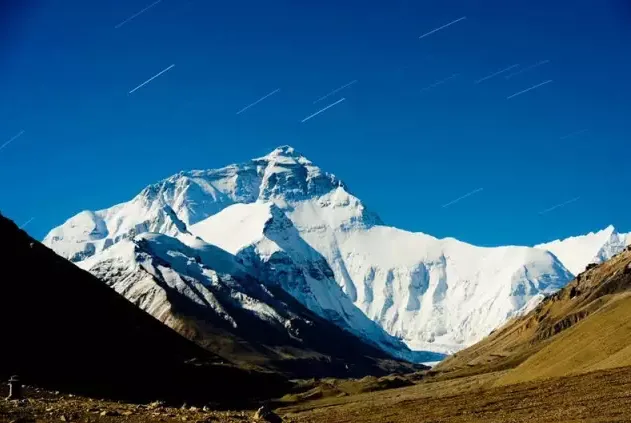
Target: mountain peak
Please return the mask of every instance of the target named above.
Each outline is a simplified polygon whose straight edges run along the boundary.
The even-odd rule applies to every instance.
[[[287,145],[283,145],[276,148],[270,153],[266,156],[269,157],[278,157],[276,156],[292,157],[296,158],[301,157],[301,153],[300,155],[292,146]]]
[[[288,145],[283,145],[276,148],[271,152],[265,156],[254,160],[257,161],[262,160],[274,162],[291,160],[290,161],[298,162],[302,164],[311,164],[311,162],[293,147]]]

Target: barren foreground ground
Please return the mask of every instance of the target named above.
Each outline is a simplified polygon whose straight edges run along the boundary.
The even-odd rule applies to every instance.
[[[326,399],[284,408],[277,412],[298,422],[328,423],[355,422],[404,423],[483,422],[487,423],[548,422],[631,422],[631,368],[627,367],[582,375],[500,387],[491,387],[499,374],[484,375],[447,381],[422,383],[411,387],[346,397]]]
[[[329,398],[289,405],[276,410],[284,422],[309,423],[371,422],[378,423],[410,423],[483,422],[487,423],[548,422],[631,422],[631,367],[627,367],[575,376],[499,387],[493,386],[501,373],[482,375],[444,381],[422,382],[410,387],[357,395]],[[158,404],[135,405],[38,391],[29,388],[28,399],[20,403],[0,400],[0,422],[131,422],[253,422],[254,411],[214,411],[210,408],[168,407]],[[6,395],[6,388],[2,387],[0,394]]]
[[[88,398],[52,392],[46,392],[31,388],[26,388],[26,399],[19,401],[8,401],[0,398],[0,422],[24,423],[55,422],[131,423],[167,422],[240,423],[251,421],[255,411],[226,411],[214,410],[209,407],[170,406],[157,402],[146,404],[132,404],[102,399]],[[0,393],[4,399],[8,391],[3,386]]]

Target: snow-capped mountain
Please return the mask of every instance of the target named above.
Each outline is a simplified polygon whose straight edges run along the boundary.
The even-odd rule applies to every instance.
[[[277,282],[313,310],[337,308],[331,303],[339,297],[330,295],[330,287],[323,291],[321,279],[317,279],[308,284],[300,283],[300,287],[309,286],[311,291],[306,293],[294,289],[296,269],[315,269],[328,263],[333,266],[334,278],[344,287],[346,295],[367,315],[392,334],[403,339],[414,349],[446,352],[474,342],[510,317],[534,297],[556,291],[572,277],[551,253],[526,247],[480,248],[451,239],[441,240],[422,234],[415,234],[383,226],[364,226],[348,216],[353,198],[341,188],[337,188],[316,202],[302,203],[287,214],[297,224],[298,230],[274,203],[236,204],[191,227],[192,233],[235,254],[252,268],[257,269],[259,278],[270,283]]]
[[[376,214],[370,211],[333,175],[325,172],[290,147],[280,147],[265,157],[215,170],[182,172],[148,187],[132,200],[105,210],[81,213],[49,233],[43,242],[60,254],[76,262],[84,260],[140,233],[157,232],[181,239],[192,234],[233,254],[252,276],[269,286],[280,286],[313,312],[392,352],[397,339],[386,336],[362,317],[367,316],[392,335],[403,340],[415,349],[451,352],[476,342],[524,308],[532,307],[546,294],[563,286],[573,277],[556,255],[540,248],[522,247],[482,248],[452,239],[439,239],[420,233],[412,233],[386,226]]]
[[[612,225],[600,231],[578,236],[537,245],[534,247],[547,250],[553,253],[564,265],[569,270],[575,275],[583,272],[588,264],[594,263],[598,264],[609,259],[623,250],[626,245],[631,245],[631,233],[624,234],[618,233]]]
[[[409,353],[401,354],[404,349],[399,340],[387,335],[379,325],[367,318],[365,314],[357,308],[336,282],[334,273],[323,256],[306,243],[285,213],[272,202],[258,202],[247,204],[236,204],[192,226],[191,233],[235,255],[252,273],[254,277],[269,286],[279,286],[315,313],[362,337],[380,346],[394,355],[404,358],[413,358]]]
[[[277,150],[270,155],[241,166],[234,165],[218,170],[184,172],[148,187],[129,202],[96,212],[82,212],[48,234],[43,243],[71,261],[82,263],[88,261],[90,270],[97,274],[94,260],[112,262],[111,254],[122,254],[121,250],[111,248],[121,242],[134,239],[135,235],[152,232],[182,238],[191,238],[186,227],[211,216],[231,204],[261,200],[271,200],[285,208],[290,204],[318,196],[342,185],[334,176],[326,174],[302,157],[293,157],[293,149],[287,148]],[[301,252],[292,254],[292,259],[281,251],[268,257],[261,269],[252,269],[261,277],[261,272],[276,273],[267,275],[264,280],[272,284],[281,279],[282,272],[287,271],[292,281],[283,285],[297,300],[321,316],[395,356],[407,359],[431,359],[436,356],[412,354],[401,340],[387,334],[380,326],[365,316],[342,291],[335,281],[333,273],[325,260],[314,250],[309,257],[300,257],[308,248],[279,207],[273,207],[269,222],[265,218],[259,223],[267,228],[267,233],[293,234],[294,245],[284,245],[290,251],[296,247]],[[167,306],[163,300],[156,304],[143,304],[143,308],[162,319],[159,309]],[[138,300],[131,294],[135,289],[125,286],[120,291],[133,301]],[[155,298],[143,290],[136,296]],[[257,261],[249,256],[249,260],[253,265]],[[126,266],[134,267],[132,259]],[[204,263],[212,268],[213,263]]]
[[[260,284],[248,279],[248,273],[233,256],[217,247],[205,243],[191,236],[187,239],[190,246],[170,236],[154,233],[146,233],[117,243],[110,248],[78,263],[78,266],[91,272],[141,308],[169,326],[176,327],[178,323],[168,320],[174,318],[168,297],[171,292],[184,296],[197,305],[208,308],[228,325],[234,328],[238,328],[238,322],[225,310],[232,305],[252,313],[262,319],[281,326],[288,324],[292,316],[290,312],[286,315],[282,315],[265,303],[274,301],[273,296]]]
[[[392,356],[384,354],[383,350],[389,350],[409,360],[416,358],[401,342],[388,336],[381,328],[358,311],[358,324],[373,329],[369,334],[375,341],[365,342],[297,303],[294,298],[280,289],[262,283],[255,279],[236,256],[187,233],[180,234],[178,238],[156,233],[147,233],[123,240],[77,264],[102,280],[133,303],[170,327],[233,362],[247,366],[260,365],[305,377],[336,374],[355,375],[378,372],[381,361],[391,361]],[[308,361],[322,359],[329,364],[324,372]],[[301,360],[306,360],[304,368],[294,369]]]
[[[51,231],[44,239],[44,243],[60,255],[74,262],[80,261],[120,241],[145,232],[154,232],[169,235],[175,235],[182,232],[185,225],[192,225],[235,203],[249,203],[259,200],[272,200],[284,208],[290,203],[320,197],[343,183],[334,176],[324,173],[305,158],[295,153],[291,147],[280,147],[267,156],[239,165],[233,165],[217,170],[201,170],[181,172],[144,189],[132,200],[100,211],[83,211]]]

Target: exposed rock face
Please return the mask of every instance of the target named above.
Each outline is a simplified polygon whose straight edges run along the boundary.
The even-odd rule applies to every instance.
[[[238,257],[190,235],[178,239],[164,235],[147,233],[118,243],[106,250],[77,264],[100,278],[130,301],[180,333],[227,359],[245,366],[257,365],[269,369],[281,371],[296,377],[345,376],[357,376],[374,373],[381,374],[386,371],[380,367],[380,360],[392,360],[392,356],[384,353],[375,342],[367,342],[314,313],[298,302],[278,285],[261,283],[243,264]],[[348,307],[389,341],[389,336],[349,303]],[[344,364],[353,364],[353,372],[342,370]],[[401,343],[399,351],[411,353]]]

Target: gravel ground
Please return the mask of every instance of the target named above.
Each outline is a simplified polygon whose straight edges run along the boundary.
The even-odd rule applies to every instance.
[[[390,423],[445,423],[450,422],[521,423],[544,422],[548,423],[573,422],[631,422],[631,367],[595,372],[578,376],[559,378],[500,387],[492,387],[494,380],[501,375],[484,375],[456,380],[419,384],[411,387],[341,398],[329,399],[288,407],[279,411],[297,422],[306,423],[355,423],[359,422]]]
[[[119,423],[169,422],[240,423],[253,422],[254,410],[240,411],[224,411],[214,410],[208,407],[192,407],[184,405],[180,407],[170,407],[158,402],[147,404],[133,404],[76,396],[44,391],[32,387],[24,390],[26,399],[19,401],[8,401],[0,398],[0,422],[26,423],[31,422],[78,422]],[[0,392],[3,399],[7,394],[7,389],[3,386]]]
[[[488,374],[449,380],[421,382],[413,386],[371,393],[329,398],[290,405],[276,410],[284,422],[301,423],[464,423],[468,422],[507,423],[631,422],[631,367],[595,372],[582,375],[499,387],[492,386],[503,374]],[[217,423],[254,422],[254,410],[238,411],[222,411],[211,407],[167,406],[158,402],[147,404],[132,404],[43,391],[32,387],[26,389],[26,399],[21,401],[0,400],[0,422],[24,423],[29,422],[131,422],[213,422]],[[6,397],[7,390],[3,385],[0,395]]]

